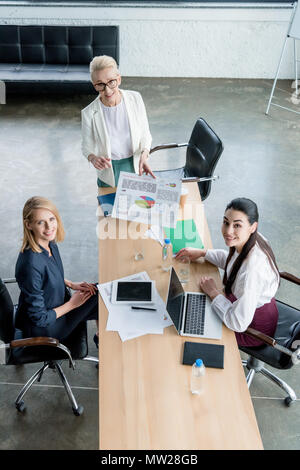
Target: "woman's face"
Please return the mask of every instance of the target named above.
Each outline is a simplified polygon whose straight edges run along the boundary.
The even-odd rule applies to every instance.
[[[93,84],[97,92],[99,92],[101,100],[104,104],[111,105],[115,105],[119,97],[120,92],[119,91],[119,86],[121,83],[121,78],[120,74],[118,74],[117,70],[112,67],[110,67],[93,73]]]
[[[247,215],[240,211],[229,209],[225,213],[223,220],[222,229],[222,233],[225,243],[229,248],[234,247],[239,254],[243,247],[248,240],[251,234],[254,233],[257,228],[257,222],[254,222],[252,225],[249,223]]]
[[[54,214],[50,211],[46,209],[37,209],[33,211],[31,222],[26,221],[27,228],[32,231],[36,243],[44,247],[48,247],[50,241],[54,241],[56,237],[57,229],[57,220]]]

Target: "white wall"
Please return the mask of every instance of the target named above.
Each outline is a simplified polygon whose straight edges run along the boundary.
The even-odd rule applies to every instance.
[[[279,8],[173,8],[145,7],[141,8],[119,7],[80,7],[0,6],[0,24],[42,24],[57,25],[61,24],[82,25],[120,25],[120,68],[123,76],[219,77],[234,78],[274,78],[280,55],[292,12],[291,6]],[[293,78],[293,41],[289,39],[279,78]]]

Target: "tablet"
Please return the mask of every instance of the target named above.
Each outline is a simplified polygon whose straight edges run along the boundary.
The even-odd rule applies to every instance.
[[[112,282],[112,291],[111,302],[114,304],[149,304],[153,303],[153,294],[155,282],[153,281],[122,281],[118,280]]]

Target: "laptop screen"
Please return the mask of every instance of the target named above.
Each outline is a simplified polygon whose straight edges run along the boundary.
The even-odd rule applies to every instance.
[[[169,288],[166,306],[167,311],[171,318],[178,332],[180,332],[181,321],[182,315],[182,311],[184,300],[184,290],[173,267],[172,267],[170,279]]]

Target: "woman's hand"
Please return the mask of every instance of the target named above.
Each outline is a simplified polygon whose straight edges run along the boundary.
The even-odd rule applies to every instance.
[[[93,165],[96,169],[101,170],[108,168],[111,168],[111,159],[107,157],[98,156],[100,157],[98,157],[92,154],[90,155],[89,155],[88,159]]]
[[[154,178],[156,178],[152,171],[148,162],[149,152],[145,150],[144,150],[141,155],[139,162],[139,176],[142,176],[144,172],[146,175],[150,175]]]
[[[89,291],[76,291],[72,296],[68,302],[71,308],[70,309],[72,310],[79,307],[85,303],[92,295]]]
[[[213,278],[204,276],[200,279],[199,285],[202,291],[209,296],[211,300],[212,300],[222,292],[220,292],[218,291],[217,286]]]
[[[175,259],[179,260],[180,258],[184,257],[188,257],[192,262],[196,260],[201,257],[204,257],[206,253],[206,250],[193,248],[187,247],[188,248],[184,248],[177,252]]]
[[[93,295],[96,294],[97,290],[97,287],[93,284],[85,282],[86,281],[80,282],[74,282],[68,281],[68,284],[65,284],[73,290],[78,290],[82,292],[90,292],[92,296]]]
[[[97,290],[96,286],[92,284],[84,282],[79,283],[75,283],[71,281],[65,279],[65,285],[69,288],[76,291],[73,295],[66,303],[61,306],[54,308],[54,310],[56,313],[56,319],[64,315],[74,309],[83,305],[92,295],[96,294]]]

